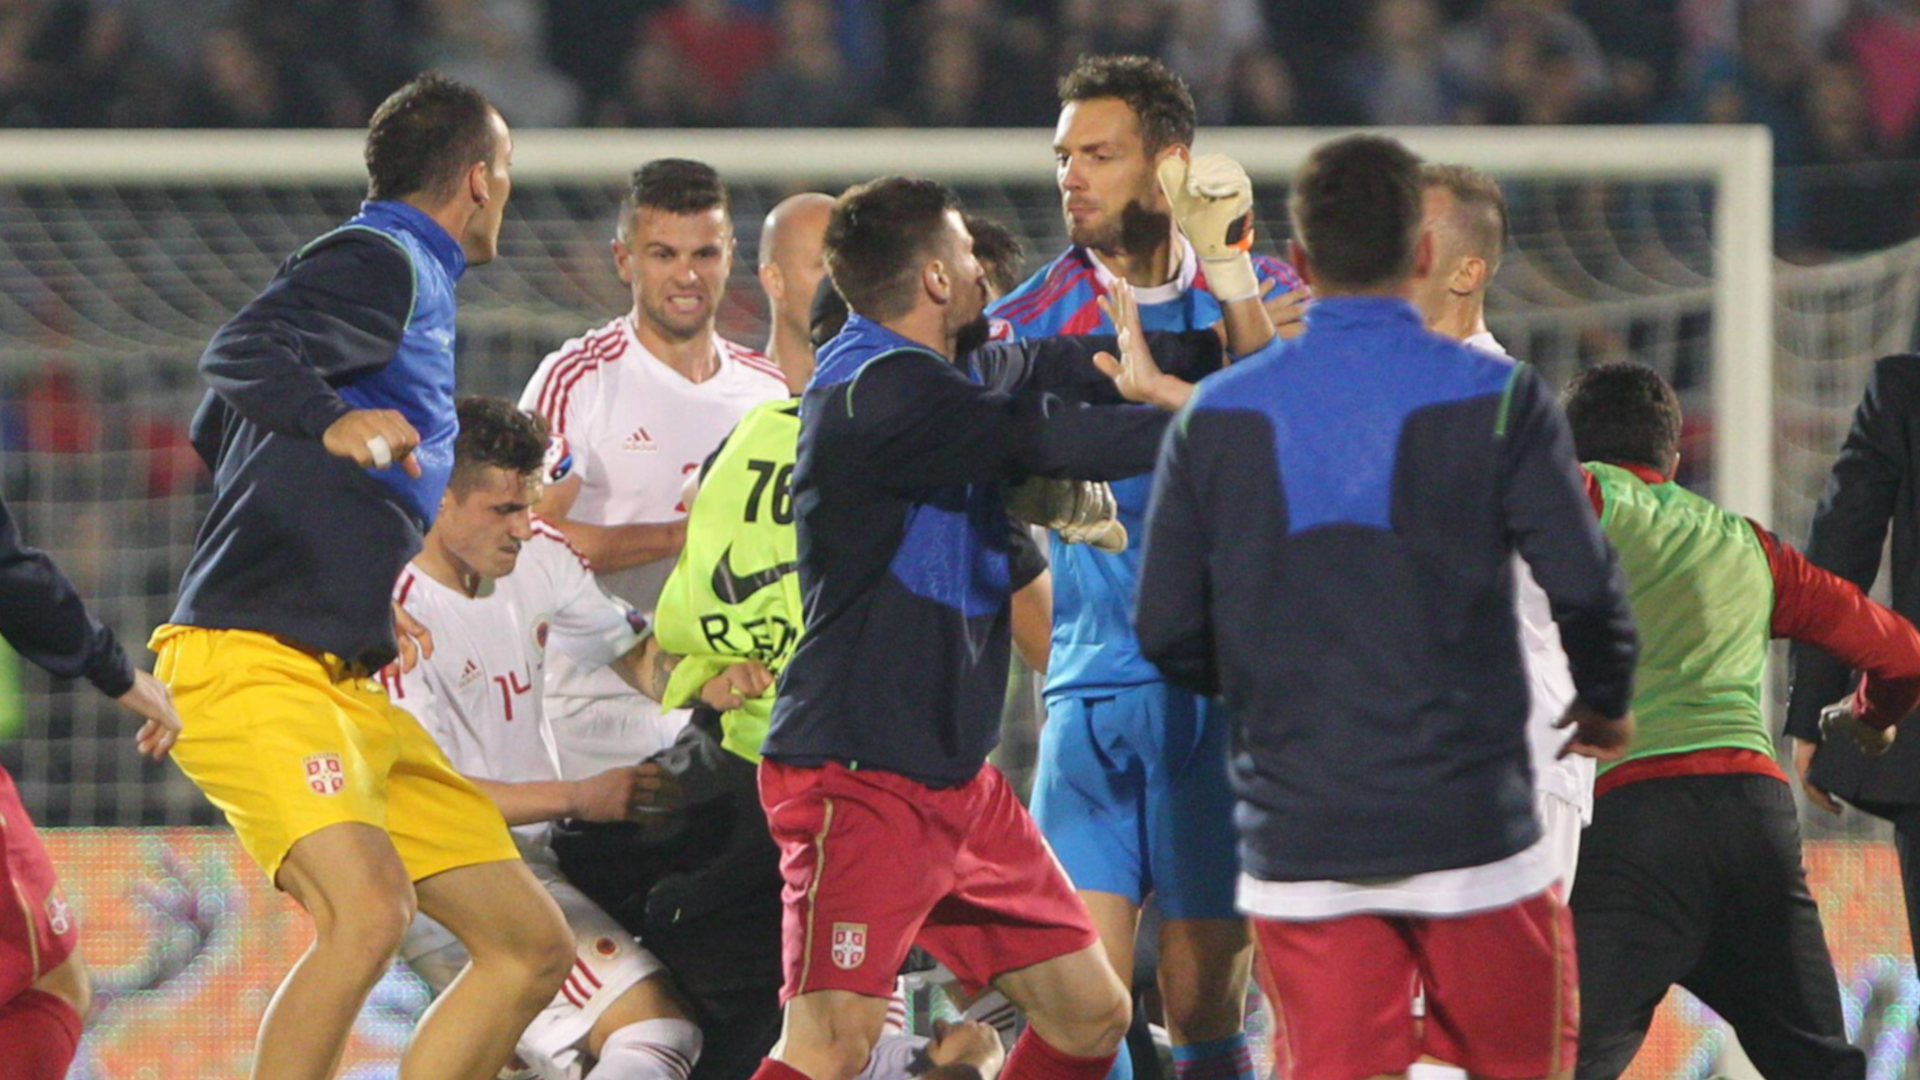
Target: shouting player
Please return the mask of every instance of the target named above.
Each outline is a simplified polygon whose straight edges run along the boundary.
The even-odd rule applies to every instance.
[[[1392,140],[1358,135],[1318,147],[1295,179],[1293,259],[1317,292],[1308,333],[1202,383],[1161,453],[1146,544],[1137,623],[1144,653],[1185,687],[1221,695],[1235,715],[1232,770],[1242,865],[1238,899],[1254,920],[1296,1080],[1343,1080],[1401,1074],[1423,1054],[1484,1077],[1566,1077],[1572,1063],[1577,1020],[1571,926],[1534,814],[1511,562],[1517,547],[1548,594],[1571,660],[1578,696],[1567,714],[1574,752],[1618,756],[1633,727],[1628,710],[1636,642],[1620,576],[1581,493],[1565,425],[1537,373],[1427,332],[1408,297],[1431,266],[1416,157]],[[1415,983],[1425,988],[1425,1023],[1412,1014]]]
[[[809,621],[782,679],[761,767],[761,798],[783,854],[786,1034],[755,1075],[763,1080],[846,1080],[861,1069],[884,1022],[895,973],[916,939],[973,989],[992,983],[1026,1012],[1030,1025],[1006,1063],[1011,1077],[1097,1080],[1109,1069],[1130,1014],[1126,991],[1109,966],[1077,898],[1007,783],[984,759],[995,742],[1009,656],[1009,534],[999,484],[1036,474],[1108,480],[1146,468],[1167,417],[1154,409],[1073,407],[1045,391],[1056,389],[1086,398],[1179,401],[1190,388],[1158,374],[1135,333],[1110,384],[1092,363],[1035,364],[1008,390],[984,386],[967,354],[985,333],[985,282],[952,192],[931,181],[889,178],[851,188],[838,202],[827,237],[828,271],[854,315],[823,351],[803,403],[794,489],[800,581]]]
[[[662,652],[638,611],[605,593],[563,537],[530,513],[542,486],[548,439],[543,421],[498,398],[461,400],[454,470],[424,549],[395,585],[396,602],[435,633],[435,651],[408,673],[388,676],[392,699],[420,719],[460,772],[474,781],[499,807],[531,869],[565,914],[576,943],[576,960],[566,983],[520,1038],[517,1053],[547,1080],[568,1080],[582,1054],[595,1060],[590,1080],[684,1080],[701,1053],[701,1035],[675,1000],[665,969],[649,952],[560,875],[550,843],[552,821],[564,817],[590,821],[623,821],[636,811],[637,767],[620,766],[581,780],[562,780],[543,703],[542,679],[549,647],[587,668],[607,667],[632,688],[658,698],[674,658]],[[466,952],[443,926],[421,915],[410,929],[400,954],[437,993],[444,992],[468,961]],[[720,694],[728,677],[745,681],[753,675],[724,673],[703,692]]]
[[[789,389],[779,369],[763,355],[718,337],[714,327],[736,251],[727,194],[715,170],[700,162],[661,158],[634,172],[612,243],[616,270],[632,294],[631,310],[546,357],[527,386],[520,405],[543,416],[571,453],[576,473],[548,488],[537,511],[586,555],[605,588],[643,611],[650,611],[685,536],[682,484],[745,413],[758,402],[785,399]],[[555,658],[548,675],[549,708],[565,777],[582,778],[647,756],[670,743],[688,716],[683,709],[666,715],[606,669],[583,670],[563,655]]]
[[[0,1042],[12,1076],[25,1080],[56,1080],[67,1075],[91,1001],[91,981],[77,948],[78,925],[59,891],[56,873],[8,772],[0,766],[0,894],[11,902],[0,903]],[[182,725],[167,687],[132,666],[113,633],[91,615],[65,575],[44,553],[25,545],[4,503],[0,503],[0,637],[20,655],[62,678],[83,678],[145,721],[137,736],[141,751],[158,760],[172,748]]]
[[[467,266],[492,260],[510,185],[511,142],[505,122],[477,91],[429,73],[397,91],[374,113],[366,143],[370,198],[352,220],[294,253],[264,291],[215,334],[199,365],[211,388],[191,428],[195,449],[214,471],[215,500],[198,536],[171,622],[154,633],[159,675],[173,690],[186,723],[174,758],[225,815],[250,856],[315,919],[316,939],[266,1008],[253,1073],[263,1080],[318,1080],[333,1073],[363,999],[384,973],[418,907],[448,927],[472,955],[470,967],[418,1026],[399,1068],[405,1080],[489,1078],[510,1057],[517,1034],[548,1003],[573,964],[572,938],[555,904],[527,870],[494,803],[455,770],[419,722],[390,702],[374,675],[399,655],[390,590],[433,519],[454,463],[454,285]]]
[[[1054,632],[1045,688],[1047,712],[1033,797],[1033,814],[1083,897],[1116,971],[1131,973],[1141,905],[1153,893],[1165,918],[1159,940],[1161,994],[1177,1067],[1186,1074],[1253,1080],[1242,1029],[1249,961],[1248,933],[1232,902],[1235,873],[1223,719],[1201,698],[1171,686],[1140,654],[1130,619],[1139,566],[1138,546],[1116,554],[1056,540],[1052,547]],[[1268,292],[1293,289],[1276,304],[1277,322],[1298,318],[1299,280],[1285,263],[1245,253],[1251,232],[1215,237],[1205,253],[1177,227],[1165,186],[1180,194],[1197,121],[1185,83],[1158,62],[1137,56],[1085,59],[1061,84],[1062,109],[1055,135],[1057,178],[1072,248],[989,310],[1014,337],[1112,331],[1098,304],[1117,281],[1130,282],[1147,330],[1199,331],[1223,322],[1223,306]],[[1139,537],[1150,483],[1145,477],[1113,484],[1121,526]],[[1228,343],[1241,354],[1266,343],[1271,332],[1263,318],[1252,336]],[[1121,1055],[1115,1076],[1130,1075],[1129,1058]]]

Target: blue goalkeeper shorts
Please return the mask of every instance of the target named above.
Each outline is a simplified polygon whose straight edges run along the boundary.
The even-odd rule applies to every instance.
[[[1093,696],[1060,696],[1049,699],[1031,802],[1032,814],[1078,890],[1114,893],[1138,904],[1153,893],[1167,919],[1238,918],[1233,901],[1238,870],[1232,796],[1227,777],[1227,719],[1223,709],[1207,700],[1162,683]]]

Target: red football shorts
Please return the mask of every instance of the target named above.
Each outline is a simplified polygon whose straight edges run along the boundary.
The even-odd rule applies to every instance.
[[[877,997],[891,996],[900,966],[916,941],[949,967],[971,993],[1000,975],[1083,949],[1098,941],[1084,907],[1026,811],[998,771],[988,764],[965,785],[935,789],[899,775],[879,770],[852,770],[834,762],[819,768],[786,766],[767,759],[760,767],[760,793],[773,837],[780,848],[784,890],[782,1003],[798,994],[821,990],[844,990]]]
[[[1350,1080],[1404,1072],[1422,1053],[1496,1080],[1534,1080],[1573,1066],[1578,1034],[1578,980],[1571,915],[1555,888],[1506,907],[1459,917],[1360,915],[1317,921],[1253,920],[1277,1016],[1276,1052],[1293,1061],[1291,1080]],[[1425,1019],[1416,1018],[1411,1007],[1418,986],[1425,989]]]
[[[0,876],[0,1004],[10,1000],[68,959],[77,944],[77,924],[60,893],[53,865],[22,803],[12,777],[0,767]]]

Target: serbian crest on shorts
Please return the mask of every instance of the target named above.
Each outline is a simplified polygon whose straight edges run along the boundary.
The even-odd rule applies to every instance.
[[[849,970],[859,967],[865,959],[868,940],[868,924],[837,922],[832,925],[831,946],[831,959],[836,966],[844,970]]]
[[[325,752],[307,756],[303,761],[303,769],[308,786],[316,795],[329,796],[338,794],[345,787],[344,770],[339,754],[332,752]]]

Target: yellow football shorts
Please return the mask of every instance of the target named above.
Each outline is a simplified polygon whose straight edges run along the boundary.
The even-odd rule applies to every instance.
[[[171,689],[184,724],[172,758],[228,819],[249,855],[273,878],[296,841],[327,826],[344,822],[367,823],[387,832],[414,882],[457,867],[521,857],[497,808],[485,794],[455,770],[433,738],[411,714],[391,703],[379,681],[330,654],[300,648],[272,635],[252,631],[164,625],[149,642],[159,657],[154,674]]]

